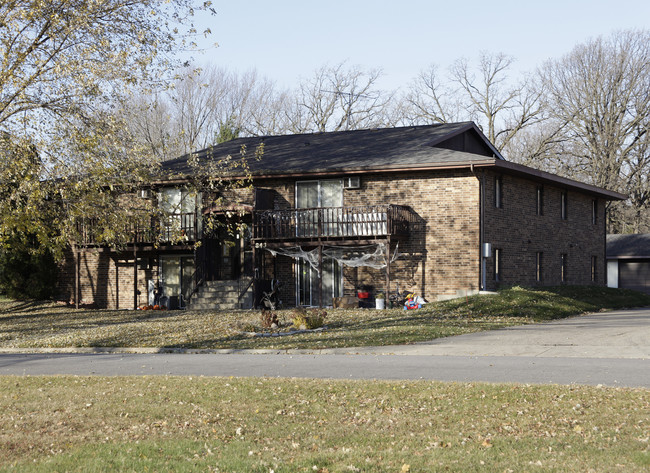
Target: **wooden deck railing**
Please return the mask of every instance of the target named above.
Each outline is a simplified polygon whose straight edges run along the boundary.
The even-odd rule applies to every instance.
[[[200,229],[195,213],[171,214],[163,219],[152,219],[148,224],[141,221],[133,221],[127,220],[123,222],[121,228],[112,228],[114,234],[133,235],[128,243],[172,243],[192,242],[201,238]],[[98,220],[93,218],[84,218],[77,222],[78,243],[82,245],[95,245],[105,243],[105,238],[102,237],[103,232]]]
[[[393,236],[398,237],[408,237],[410,225],[414,220],[413,212],[407,207],[396,205],[374,205],[355,207],[333,207],[302,209],[266,210],[254,212],[253,227],[253,240],[287,240],[352,238],[356,239]]]

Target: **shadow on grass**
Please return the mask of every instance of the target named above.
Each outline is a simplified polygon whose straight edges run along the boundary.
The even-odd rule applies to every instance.
[[[331,313],[326,322],[327,331],[279,336],[255,337],[233,333],[240,321],[259,326],[259,312],[196,313],[191,311],[138,311],[74,310],[37,302],[0,302],[0,344],[21,343],[28,346],[111,347],[162,347],[166,349],[190,348],[203,349],[217,348],[222,349],[268,348],[273,349],[304,348],[310,349],[416,343],[442,337],[506,327],[538,321],[554,320],[588,312],[650,305],[650,296],[641,293],[600,287],[566,287],[531,288],[507,288],[494,295],[483,295],[431,304],[421,309],[406,311],[399,309],[380,311],[353,310]],[[173,329],[151,329],[147,322],[161,322],[164,327]],[[100,331],[101,327],[116,327],[114,336]],[[290,312],[280,314],[282,319],[291,321]],[[191,331],[194,323],[202,329]]]

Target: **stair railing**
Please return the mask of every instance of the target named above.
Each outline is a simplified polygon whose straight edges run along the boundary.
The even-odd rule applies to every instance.
[[[237,302],[240,308],[241,308],[241,301],[242,299],[246,294],[249,288],[253,285],[254,279],[255,278],[251,277],[250,280],[246,286],[242,291],[241,286],[242,277],[240,275],[240,278],[238,278],[239,290],[238,298]]]

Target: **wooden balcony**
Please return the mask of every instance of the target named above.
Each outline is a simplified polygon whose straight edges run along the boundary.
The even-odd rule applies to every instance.
[[[253,239],[258,242],[289,242],[335,240],[372,240],[392,238],[399,239],[408,239],[410,228],[415,221],[413,213],[408,207],[388,204],[356,207],[335,207],[300,209],[270,210],[255,211],[253,219]]]
[[[164,219],[152,219],[147,223],[139,221],[125,221],[120,228],[111,228],[112,233],[132,236],[126,244],[131,245],[136,244],[179,245],[190,244],[201,238],[201,230],[195,213],[171,214]],[[79,237],[78,245],[85,246],[101,245],[106,240],[106,231],[101,228],[97,219],[88,218],[77,221],[77,233]]]

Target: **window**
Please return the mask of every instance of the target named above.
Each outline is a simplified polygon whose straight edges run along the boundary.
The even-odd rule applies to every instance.
[[[536,282],[542,282],[542,267],[543,253],[541,252],[537,252],[536,255]]]
[[[343,206],[343,181],[339,178],[329,180],[297,181],[295,187],[295,204],[297,209],[310,209],[297,214],[297,224],[296,228],[297,236],[316,236],[321,232],[329,236],[335,236],[340,228],[337,221],[339,213],[335,211],[318,211],[319,208],[335,208]]]
[[[591,282],[596,282],[597,278],[597,257],[595,256],[591,256]]]
[[[561,254],[561,278],[560,278],[562,283],[566,283],[567,281],[567,254]]]
[[[543,186],[539,185],[538,187],[537,185],[536,198],[536,214],[541,216],[542,214],[543,216]]]
[[[567,220],[568,216],[568,206],[567,202],[568,198],[567,193],[566,191],[562,191],[561,196],[561,219],[563,220]]]
[[[162,236],[165,241],[171,241],[180,236],[185,239],[194,240],[201,227],[197,227],[196,210],[200,203],[200,195],[182,188],[166,187],[161,189],[158,195],[158,205],[164,216],[162,224],[163,234]]]
[[[592,224],[595,225],[598,223],[598,203],[597,199],[593,199],[595,200],[592,200]]]
[[[494,251],[494,280],[498,282],[501,281],[502,277],[501,270],[502,266],[501,259],[501,249],[495,248]]]
[[[502,176],[497,176],[495,179],[495,207],[498,208],[503,208],[502,196],[503,190]]]

